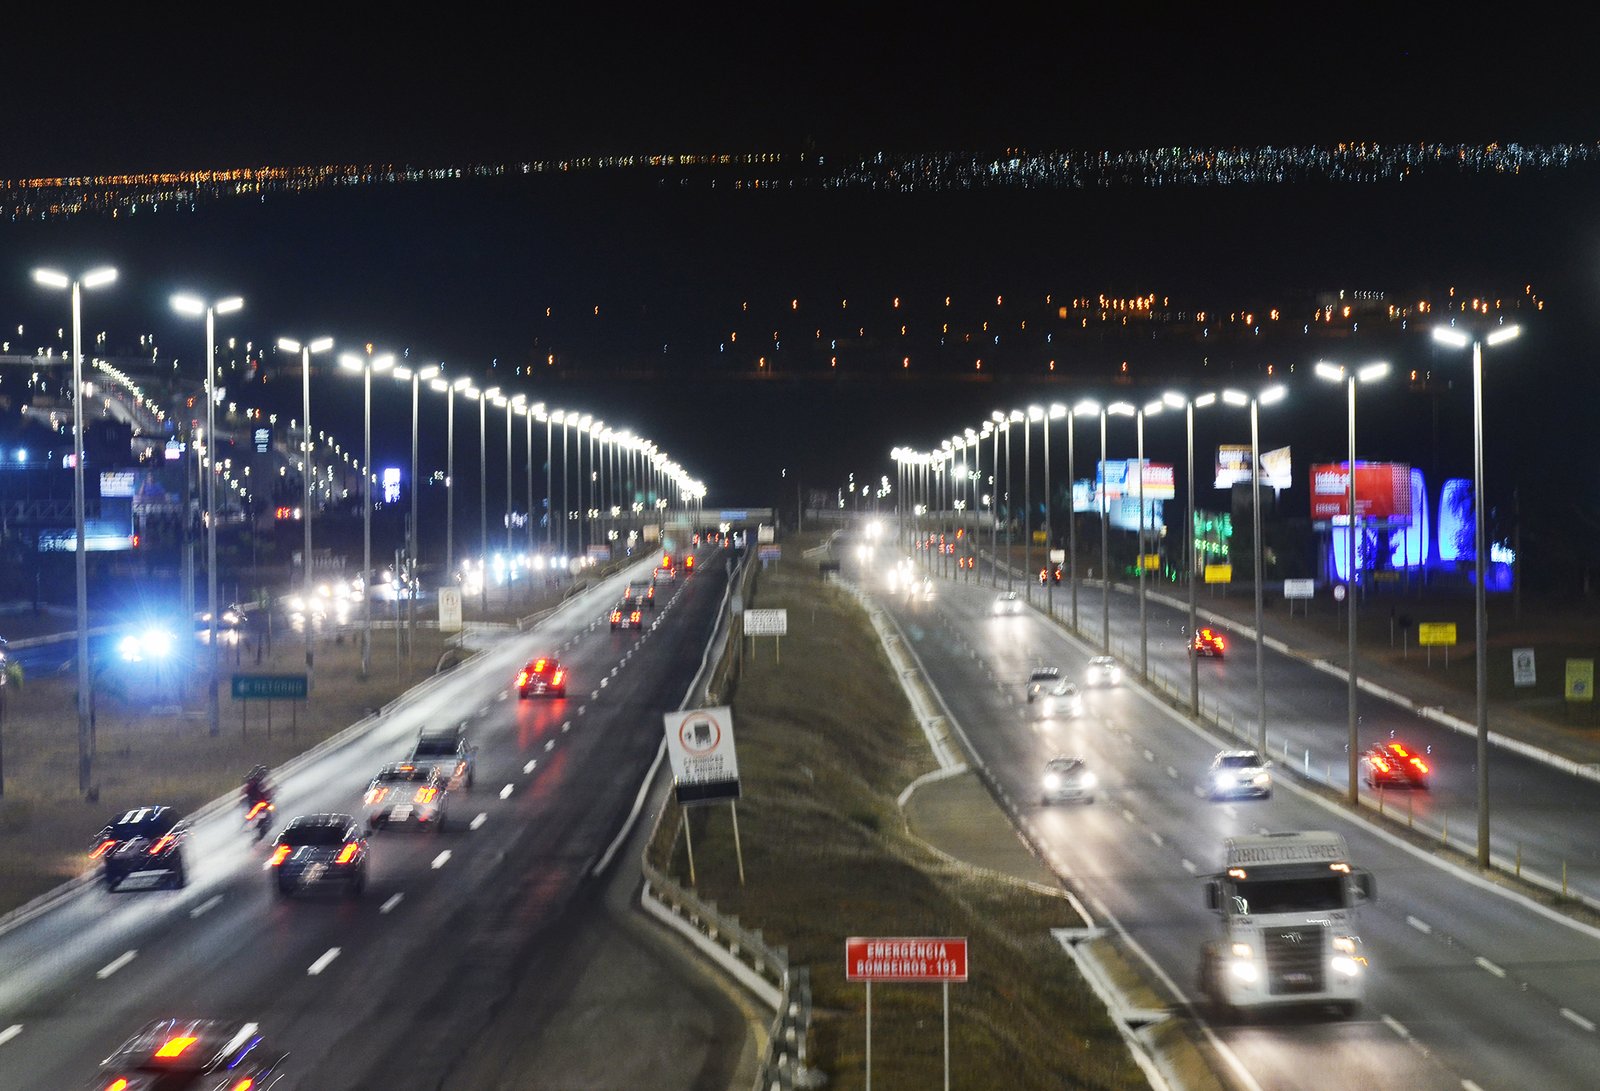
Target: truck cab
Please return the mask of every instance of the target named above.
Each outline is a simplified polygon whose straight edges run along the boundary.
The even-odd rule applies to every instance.
[[[1204,945],[1200,968],[1200,989],[1211,1001],[1233,1012],[1288,1006],[1330,1006],[1345,1017],[1360,1009],[1367,967],[1357,921],[1360,906],[1376,897],[1371,873],[1351,867],[1345,839],[1338,833],[1313,831],[1258,834],[1227,839],[1224,845],[1225,871],[1206,878],[1206,905],[1220,920],[1222,936]]]

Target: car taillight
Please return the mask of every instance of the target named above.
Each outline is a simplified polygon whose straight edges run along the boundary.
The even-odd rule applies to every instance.
[[[353,860],[358,850],[358,846],[355,842],[345,843],[334,863],[341,865],[347,864]]]
[[[198,1040],[195,1036],[180,1036],[168,1039],[155,1052],[153,1056],[158,1059],[171,1059],[179,1057]]]
[[[541,658],[535,661],[533,668],[534,673],[541,673],[545,670],[546,664],[546,660]]]
[[[291,853],[291,846],[277,846],[269,862],[268,866],[273,867],[279,866]]]
[[[418,790],[415,795],[416,802],[421,803],[431,803],[437,794],[437,789],[430,787],[426,787]]]
[[[379,787],[370,789],[366,795],[365,801],[367,805],[372,805],[381,802],[387,794],[388,788]]]
[[[1421,773],[1426,773],[1430,770],[1428,766],[1418,758],[1412,757],[1410,760],[1411,764]]]
[[[129,1081],[125,1078],[117,1078],[107,1085],[105,1091],[125,1091],[129,1086]]]
[[[527,670],[519,672],[516,681],[516,685],[521,686],[525,685],[529,678],[529,674]]]
[[[114,839],[103,839],[91,853],[91,859],[97,859],[109,852],[118,842]]]
[[[164,835],[155,842],[148,851],[151,856],[159,855],[171,847],[175,840],[174,836],[170,833]]]
[[[1374,756],[1371,761],[1375,768],[1382,772],[1388,772],[1390,768],[1389,764],[1381,756]]]
[[[554,685],[559,685],[563,682],[565,675],[565,671],[557,671],[553,676],[552,681]]]
[[[248,1091],[255,1086],[255,1080],[251,1077],[244,1077],[231,1086],[230,1091]]]

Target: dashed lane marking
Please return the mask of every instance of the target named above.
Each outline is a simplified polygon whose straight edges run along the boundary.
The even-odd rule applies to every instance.
[[[1594,1032],[1596,1028],[1595,1023],[1566,1007],[1560,1009],[1561,1016],[1586,1031]]]
[[[216,906],[223,900],[223,895],[216,895],[190,910],[189,914],[192,919],[197,918]]]
[[[403,893],[395,893],[380,906],[379,912],[382,914],[387,914],[397,907],[404,897]]]
[[[4,1044],[19,1035],[24,1027],[20,1024],[13,1024],[0,1031],[0,1045]]]
[[[1381,1016],[1382,1022],[1387,1026],[1399,1037],[1404,1040],[1410,1040],[1411,1036],[1408,1030],[1399,1022],[1387,1014]]]
[[[332,947],[322,955],[307,968],[307,976],[317,976],[341,954],[341,947]]]
[[[451,857],[451,850],[446,849],[440,852],[431,862],[431,868],[437,870],[441,868],[448,862]]]
[[[1419,919],[1414,916],[1407,915],[1406,919],[1406,923],[1423,934],[1431,934],[1432,926],[1426,922]]]
[[[511,784],[506,784],[501,790],[498,797],[503,800],[507,798],[511,795],[515,787]]]
[[[131,962],[137,955],[137,950],[130,950],[125,952],[96,972],[96,977],[101,980],[106,979]]]
[[[469,823],[469,829],[476,830],[480,828],[487,820],[487,813],[480,813]]]
[[[527,762],[523,767],[523,774],[530,774],[536,766],[538,759],[534,759]]]
[[[1506,974],[1505,970],[1484,957],[1478,956],[1474,960],[1479,967],[1499,978],[1505,978]]]

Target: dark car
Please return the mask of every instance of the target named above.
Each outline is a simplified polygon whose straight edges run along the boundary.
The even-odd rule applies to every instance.
[[[567,693],[567,671],[559,661],[552,657],[538,657],[529,661],[519,672],[516,682],[519,699],[537,695],[546,695],[554,697],[565,697]]]
[[[162,886],[180,888],[187,884],[184,848],[188,835],[188,824],[174,807],[166,806],[148,806],[128,810],[113,818],[100,832],[91,851],[91,859],[101,862],[103,880],[108,890],[127,889],[149,889]]]
[[[642,625],[642,611],[638,605],[624,601],[612,609],[609,615],[610,629],[639,629]]]
[[[91,1088],[102,1091],[267,1091],[280,1083],[285,1055],[268,1047],[254,1022],[218,1019],[168,1019],[148,1022],[104,1061]]]
[[[1209,627],[1202,627],[1197,630],[1191,642],[1191,647],[1196,654],[1203,657],[1223,658],[1226,650],[1226,642],[1221,634]]]
[[[1364,754],[1365,780],[1369,787],[1405,787],[1429,789],[1432,772],[1430,765],[1420,754],[1399,742],[1386,742],[1373,747]]]
[[[359,897],[365,890],[369,865],[367,840],[355,818],[349,814],[325,813],[297,817],[288,824],[276,840],[268,864],[276,891],[284,897],[305,890],[330,886],[339,887],[350,897]]]
[[[631,580],[624,594],[624,602],[634,602],[648,609],[654,609],[657,605],[655,595],[655,583],[649,579]]]
[[[392,763],[383,766],[369,784],[363,799],[367,828],[373,830],[395,826],[411,826],[424,830],[442,831],[447,819],[449,788],[447,781],[437,766],[419,766],[408,763]]]
[[[429,765],[438,767],[451,790],[471,788],[475,780],[476,748],[470,744],[462,727],[441,729],[426,729],[420,733],[418,739],[406,761],[415,765]]]

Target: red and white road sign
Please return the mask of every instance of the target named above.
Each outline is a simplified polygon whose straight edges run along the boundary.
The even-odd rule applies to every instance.
[[[883,982],[965,982],[967,978],[967,937],[893,937],[877,938],[853,937],[846,940],[846,973],[848,981]]]

